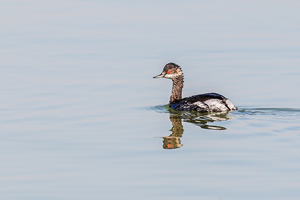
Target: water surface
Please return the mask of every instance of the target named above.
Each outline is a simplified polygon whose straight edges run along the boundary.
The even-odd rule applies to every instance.
[[[125,1],[48,1],[1,1],[0,12],[0,85],[0,189],[1,199],[202,199],[300,199],[300,159],[299,155],[300,143],[299,65],[300,43],[299,39],[300,25],[299,3],[295,1],[276,2],[262,1],[213,1],[209,2],[179,1],[155,1],[147,2]],[[164,65],[171,61],[180,64],[185,74],[183,96],[209,92],[217,92],[229,97],[240,109],[231,113],[206,115],[174,112],[166,107],[171,90],[171,80],[153,80],[153,76],[160,73]]]

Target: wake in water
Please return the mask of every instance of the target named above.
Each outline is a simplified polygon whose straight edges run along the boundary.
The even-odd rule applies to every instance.
[[[237,113],[253,115],[273,115],[284,116],[288,116],[293,115],[300,116],[300,109],[294,108],[243,108],[239,110],[238,111]]]
[[[225,121],[234,119],[240,116],[250,116],[254,115],[258,117],[269,116],[272,122],[272,116],[275,117],[274,119],[289,117],[296,117],[300,117],[300,109],[296,108],[248,108],[240,107],[238,111],[215,113],[213,112],[209,113],[189,112],[181,111],[177,111],[172,109],[167,105],[160,105],[156,106],[149,107],[146,109],[161,113],[169,113],[181,119],[185,122],[192,123],[200,127],[205,129],[216,130],[226,130],[226,128],[222,126],[215,126],[210,124],[217,121]]]
[[[246,108],[240,107],[238,111],[219,113],[206,113],[192,112],[176,111],[172,109],[167,105],[159,105],[157,106],[149,107],[146,109],[160,113],[170,113],[169,118],[172,124],[172,134],[166,137],[162,137],[163,139],[163,148],[167,149],[171,149],[178,148],[182,146],[181,142],[181,138],[183,133],[183,127],[182,122],[186,122],[191,123],[200,127],[204,129],[215,130],[226,130],[225,123],[219,123],[223,121],[233,120],[237,120],[234,126],[240,126],[243,131],[248,130],[252,132],[260,132],[264,133],[269,132],[286,134],[287,133],[297,133],[300,129],[300,117],[300,109],[290,108]],[[216,122],[219,125],[215,125]]]
[[[288,116],[293,115],[300,116],[300,109],[298,108],[253,108],[239,107],[239,110],[231,112],[219,113],[222,119],[216,120],[214,121],[223,121],[225,117],[226,121],[227,119],[224,114],[228,114],[233,113],[239,115],[268,115],[272,116],[273,115],[284,116]],[[187,115],[194,116],[218,116],[218,113],[208,113],[188,112],[184,112],[176,111],[172,109],[167,105],[156,105],[158,106],[154,106],[148,107],[145,109],[150,110],[160,113],[164,113],[179,114],[183,116]],[[229,119],[233,119],[235,117],[230,116]]]

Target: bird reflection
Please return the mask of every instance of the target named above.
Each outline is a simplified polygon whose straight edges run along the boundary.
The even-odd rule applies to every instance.
[[[169,110],[170,116],[170,120],[172,124],[172,128],[169,130],[173,133],[166,137],[162,137],[163,139],[163,148],[166,149],[174,149],[182,147],[181,140],[180,140],[182,136],[184,131],[182,123],[182,121],[195,124],[196,125],[204,129],[219,130],[226,130],[226,128],[222,126],[219,126],[207,124],[217,121],[224,121],[235,118],[228,112],[224,113],[216,113],[204,114],[196,112],[179,112],[171,109]]]
[[[166,149],[173,149],[178,148],[182,146],[180,138],[181,138],[184,130],[182,124],[180,115],[172,115],[171,113],[170,118],[170,120],[172,124],[172,127],[170,131],[172,131],[172,133],[171,135],[167,137],[163,137],[163,148]]]

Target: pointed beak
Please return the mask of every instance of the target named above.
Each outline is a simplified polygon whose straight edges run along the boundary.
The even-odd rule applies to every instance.
[[[166,75],[164,73],[160,73],[162,74],[152,77],[155,78],[162,78]]]

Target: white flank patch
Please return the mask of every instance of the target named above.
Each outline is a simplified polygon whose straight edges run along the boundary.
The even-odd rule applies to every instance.
[[[196,105],[201,108],[206,109],[207,109],[207,105],[200,101],[196,101],[198,102],[195,102],[192,104]]]
[[[221,101],[223,100],[215,99],[210,99],[203,102],[208,105],[210,109],[210,110],[215,111],[227,111],[228,109],[225,104]]]

